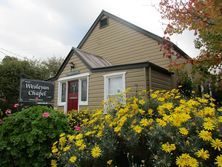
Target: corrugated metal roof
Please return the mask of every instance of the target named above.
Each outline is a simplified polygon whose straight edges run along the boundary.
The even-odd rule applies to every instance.
[[[105,59],[99,56],[91,54],[92,53],[88,53],[79,49],[75,48],[75,52],[77,53],[80,58],[81,59],[91,68],[98,68],[112,66],[112,64]]]

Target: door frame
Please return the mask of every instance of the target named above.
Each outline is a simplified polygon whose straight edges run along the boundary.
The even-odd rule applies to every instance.
[[[69,90],[70,82],[77,82],[78,91],[77,92],[77,112],[79,109],[79,92],[80,94],[79,89],[79,79],[73,79],[75,80],[71,80],[67,81],[67,87],[68,85],[67,92],[67,98],[66,96],[67,100],[67,111],[68,113],[69,99]]]
[[[76,80],[80,80],[82,78],[86,77],[87,79],[87,101],[88,99],[89,91],[88,87],[89,89],[89,77],[90,73],[81,73],[83,74],[78,74],[76,75],[63,77],[58,79],[57,81],[60,82],[66,82],[66,101],[63,106],[64,108],[64,113],[67,114],[68,106],[68,81]],[[78,112],[79,110],[79,103],[80,99],[79,101],[80,98],[78,97]],[[78,91],[78,96],[79,96],[80,91],[79,93]],[[57,105],[60,106],[62,105]],[[60,92],[59,90],[58,92]],[[79,89],[78,90],[79,92]],[[59,94],[58,95],[59,97]]]

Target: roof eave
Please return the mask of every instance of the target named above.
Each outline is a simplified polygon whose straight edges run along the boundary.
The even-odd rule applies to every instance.
[[[107,72],[112,71],[123,70],[134,69],[138,68],[142,68],[146,67],[144,68],[150,67],[156,70],[166,74],[168,75],[172,75],[174,73],[172,72],[171,72],[161,67],[150,62],[140,62],[138,63],[126,64],[116,65],[105,67],[96,68],[92,68],[91,71],[96,73],[97,72]]]

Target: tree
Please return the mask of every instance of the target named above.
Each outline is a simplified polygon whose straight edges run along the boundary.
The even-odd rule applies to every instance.
[[[159,3],[160,8],[160,12],[163,19],[168,19],[169,23],[165,30],[165,34],[170,36],[175,33],[182,33],[185,29],[192,30],[196,36],[195,43],[195,47],[202,50],[201,54],[198,58],[198,61],[203,60],[208,61],[210,66],[215,64],[216,66],[221,65],[222,57],[222,1],[220,0],[161,0],[160,5]]]
[[[61,65],[64,60],[64,59],[60,57],[61,58],[54,57],[50,57],[52,58],[48,58],[47,60],[42,61],[43,68],[47,71],[47,78],[55,76],[58,71],[58,69],[59,69]]]
[[[6,56],[5,57],[0,64],[0,99],[4,99],[7,103],[9,105],[10,105],[18,101],[20,80],[21,78],[36,79],[43,80],[47,79],[52,76],[55,75],[58,69],[62,63],[62,59],[54,57],[44,61],[30,60],[20,60],[14,57]],[[1,107],[0,105],[0,109],[2,109]]]
[[[198,73],[198,75],[203,77],[197,77],[203,82],[216,83],[216,87],[220,88],[222,84],[222,35],[222,0],[160,0],[159,6],[159,10],[163,19],[169,20],[164,33],[166,39],[162,47],[167,57],[171,57],[172,53],[169,40],[171,35],[175,34],[179,34],[186,30],[190,30],[194,31],[195,39],[194,44],[196,48],[200,49],[200,54],[195,58],[189,62],[186,63],[192,63],[192,73],[195,77]],[[212,76],[212,73],[217,74]]]

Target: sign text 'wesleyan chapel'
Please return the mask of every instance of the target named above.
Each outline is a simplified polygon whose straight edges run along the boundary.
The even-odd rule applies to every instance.
[[[35,80],[25,79],[21,79],[20,88],[20,102],[41,102],[46,103],[52,101],[54,93],[54,85],[52,82],[46,81]]]

